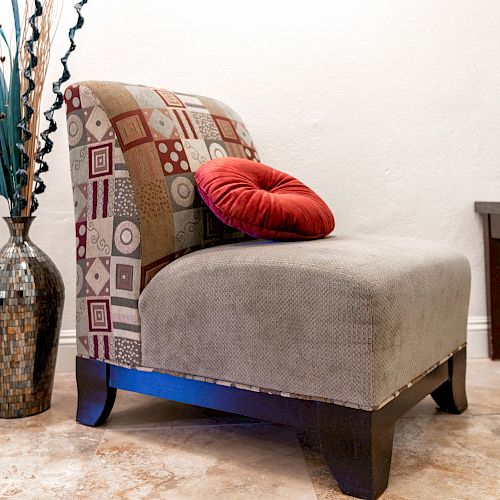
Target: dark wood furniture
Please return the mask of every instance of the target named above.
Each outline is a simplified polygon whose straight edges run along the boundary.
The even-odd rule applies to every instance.
[[[78,392],[77,421],[90,427],[104,424],[112,409],[117,389],[132,391],[163,398],[303,428],[315,428],[319,430],[323,453],[333,475],[344,493],[364,499],[375,499],[387,488],[391,461],[395,420],[430,393],[442,411],[458,414],[463,412],[467,407],[465,388],[466,352],[465,347],[394,399],[377,411],[366,411],[333,404],[255,392],[153,372],[139,371],[105,363],[98,360],[76,357]]]
[[[489,354],[492,359],[500,359],[500,202],[475,202],[475,211],[482,215],[483,225],[485,257],[486,277],[487,309],[489,320]]]

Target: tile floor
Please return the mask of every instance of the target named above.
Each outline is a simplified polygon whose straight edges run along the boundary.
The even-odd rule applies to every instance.
[[[121,391],[106,427],[92,428],[79,425],[74,420],[76,392],[73,374],[57,374],[52,408],[43,414],[21,420],[0,420],[0,499],[165,499],[331,499],[350,498],[341,494],[318,450],[316,435],[254,420]],[[470,359],[468,367],[469,409],[461,417],[440,413],[428,397],[397,422],[392,468],[388,488],[381,499],[476,499],[500,499],[500,362]]]

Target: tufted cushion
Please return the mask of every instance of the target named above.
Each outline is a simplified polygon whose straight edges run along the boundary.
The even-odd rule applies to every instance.
[[[316,193],[295,178],[283,172],[262,164],[242,158],[224,158],[208,161],[196,172],[195,177],[199,192],[206,204],[222,222],[253,237],[278,240],[306,240],[324,237],[334,230],[334,218],[330,209]]]

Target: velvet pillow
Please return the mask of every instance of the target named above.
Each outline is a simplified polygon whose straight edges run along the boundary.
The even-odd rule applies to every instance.
[[[297,179],[285,173],[260,163],[236,157],[229,157],[211,160],[203,164],[195,173],[195,178],[200,195],[207,205],[219,219],[227,225],[256,238],[279,240],[304,240],[321,238],[333,231],[335,224],[332,212],[322,199],[314,192]]]

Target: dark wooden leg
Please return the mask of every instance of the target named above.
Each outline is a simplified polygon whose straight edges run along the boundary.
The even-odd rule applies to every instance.
[[[318,403],[318,420],[322,450],[329,467],[341,490],[348,495],[370,500],[376,498],[386,489],[389,476],[392,453],[395,420],[395,416],[391,406],[385,406],[380,410],[372,412],[354,409],[333,404],[323,403]]]
[[[489,338],[489,354],[492,359],[500,359],[500,213],[481,212],[483,218],[486,280],[487,313],[490,319]]]
[[[109,386],[109,382],[110,366],[102,361],[77,357],[76,360],[76,371],[78,394],[78,404],[76,420],[84,425],[93,426],[98,426],[104,423],[112,410],[116,395],[116,389]]]
[[[438,405],[441,410],[451,413],[459,414],[467,409],[466,384],[466,349],[464,348],[453,355],[448,361],[448,365],[449,379],[434,391],[431,394],[434,400]]]

